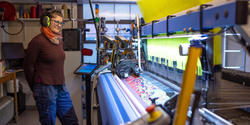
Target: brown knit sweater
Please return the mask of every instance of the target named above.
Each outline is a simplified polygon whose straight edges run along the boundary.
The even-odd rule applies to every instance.
[[[64,73],[64,66],[65,54],[63,48],[63,43],[61,40],[59,45],[56,45],[50,42],[42,33],[38,35],[32,39],[28,46],[27,52],[24,61],[24,70],[26,78],[32,90],[34,84],[38,83],[39,82],[43,84],[55,85],[59,85],[64,84],[65,80]]]

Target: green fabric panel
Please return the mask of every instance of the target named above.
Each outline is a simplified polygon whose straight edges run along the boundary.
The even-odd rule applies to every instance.
[[[180,56],[179,53],[179,45],[185,43],[191,43],[188,41],[188,37],[184,37],[186,38],[173,38],[155,39],[148,39],[147,42],[147,50],[148,60],[151,60],[152,62],[151,58],[152,56],[160,58],[158,63],[160,63],[161,59],[161,58],[165,58],[166,62],[165,61],[165,65],[167,65],[167,59],[169,63],[168,67],[173,67],[173,61],[177,61],[177,68],[181,70],[185,70],[185,68],[187,61],[187,56]],[[202,73],[201,63],[199,59],[197,66],[198,64],[198,70],[197,74],[201,77]]]

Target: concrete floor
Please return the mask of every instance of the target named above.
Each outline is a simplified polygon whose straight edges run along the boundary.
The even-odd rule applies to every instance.
[[[19,118],[18,123],[12,123],[12,120],[11,123],[6,124],[9,125],[40,125],[38,111],[34,109],[28,109],[26,110],[22,113],[21,114],[20,116],[19,114]]]
[[[37,110],[35,109],[29,109],[25,110],[20,116],[19,114],[19,118],[18,123],[13,123],[13,121],[12,121],[6,125],[41,125],[39,121],[39,115]],[[60,121],[59,121],[57,117],[56,124],[57,125],[61,125]],[[86,121],[84,118],[83,123],[83,125],[86,125]]]

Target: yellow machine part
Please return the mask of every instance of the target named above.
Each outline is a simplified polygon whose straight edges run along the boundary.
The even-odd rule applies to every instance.
[[[221,35],[216,35],[218,36],[214,36],[213,41],[214,45],[213,48],[214,52],[213,57],[213,63],[214,65],[218,65],[222,64],[222,39]],[[216,28],[212,30],[213,33],[217,33],[222,29],[220,28]]]
[[[181,91],[178,98],[177,107],[176,112],[174,118],[174,125],[185,125],[187,119],[187,115],[188,107],[190,103],[191,96],[193,92],[194,87],[196,78],[196,72],[195,72],[197,68],[197,62],[200,56],[201,56],[202,48],[194,47],[190,47],[189,50],[188,59],[186,67],[186,70],[184,71],[183,80],[181,86]]]
[[[151,123],[157,120],[162,116],[162,112],[160,111],[153,111],[155,112],[150,113],[150,117],[148,118],[147,119],[148,122]]]
[[[156,20],[160,19],[169,15],[172,15],[176,13],[180,12],[189,8],[195,7],[195,6],[207,3],[208,2],[213,1],[211,0],[137,0],[137,4],[139,5],[140,10],[142,13],[144,19],[146,23],[148,23],[154,20]]]

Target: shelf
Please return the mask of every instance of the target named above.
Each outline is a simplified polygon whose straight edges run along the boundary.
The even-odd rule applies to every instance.
[[[26,21],[40,21],[40,18],[17,18],[17,20]]]
[[[26,21],[40,21],[40,18],[17,18],[17,20]],[[76,21],[76,19],[62,19],[65,21]]]
[[[49,5],[54,4],[52,5],[66,4],[73,4],[71,3],[75,4],[78,2],[64,1],[57,1],[53,0],[49,1],[45,1],[41,0],[39,1],[35,0],[37,1],[31,0],[24,0],[26,1],[22,0],[23,1],[17,0],[12,0],[8,2],[11,2],[13,4],[27,4],[25,5],[30,4],[38,4],[36,3]]]

